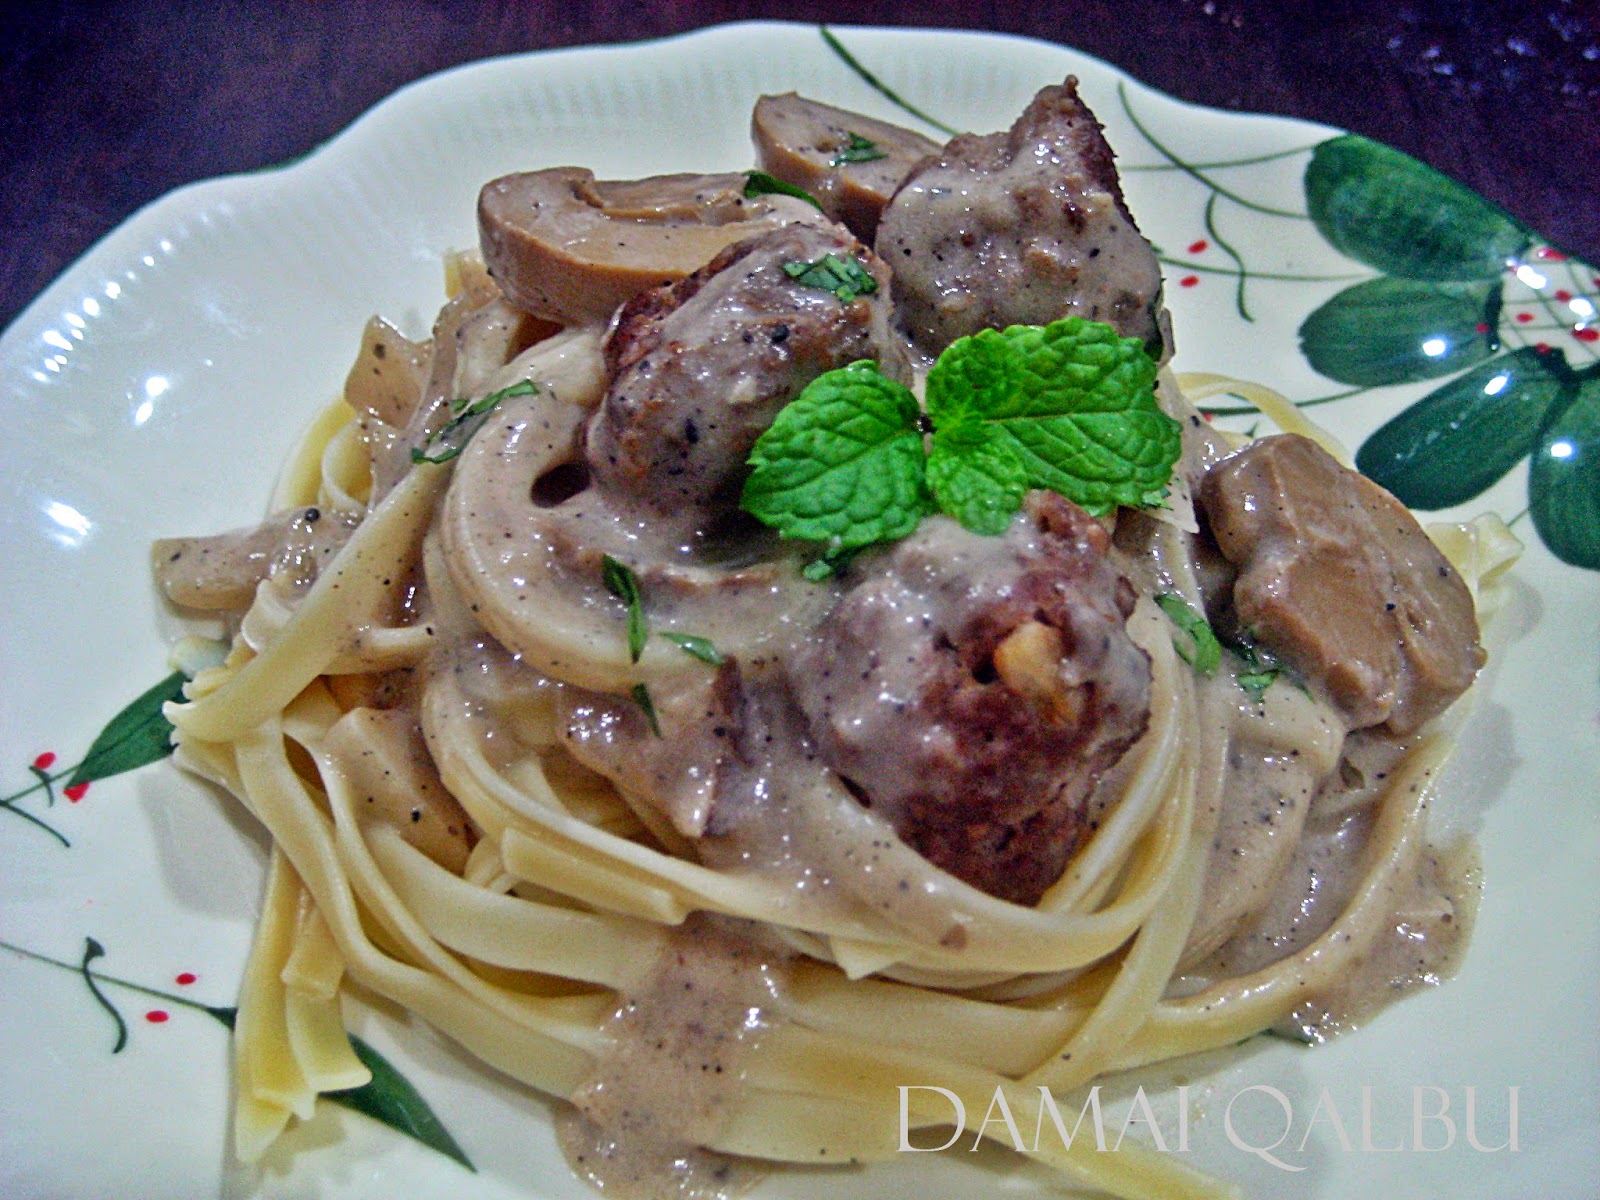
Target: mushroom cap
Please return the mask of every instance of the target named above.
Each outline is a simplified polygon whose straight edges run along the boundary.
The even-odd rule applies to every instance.
[[[565,325],[604,323],[619,305],[643,290],[682,279],[731,244],[785,224],[821,218],[814,208],[802,201],[782,195],[744,196],[745,176],[737,173],[664,175],[629,181],[598,181],[588,168],[563,167],[506,175],[487,184],[479,195],[478,214],[481,245],[486,265],[508,299],[519,308]]]
[[[942,149],[939,144],[909,129],[804,98],[794,93],[761,97],[753,110],[751,133],[762,168],[776,178],[803,189],[816,198],[830,217],[844,224],[863,241],[872,242],[883,210],[917,161]],[[876,158],[851,158],[852,136],[870,143]]]

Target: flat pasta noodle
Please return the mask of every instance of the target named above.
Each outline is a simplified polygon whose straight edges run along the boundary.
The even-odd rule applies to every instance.
[[[658,1003],[673,962],[698,954],[736,981],[760,958],[759,1003],[730,983],[710,1024],[741,1044],[719,1104],[683,1114],[682,1139],[704,1149],[776,1162],[863,1162],[896,1157],[902,1104],[913,1131],[949,1124],[935,1087],[981,1113],[1002,1096],[1019,1128],[1043,1129],[1050,1105],[1110,1074],[1229,1045],[1288,1020],[1307,997],[1347,978],[1378,941],[1426,851],[1425,810],[1468,705],[1462,700],[1409,742],[1360,806],[1365,824],[1349,897],[1318,935],[1273,961],[1231,974],[1206,967],[1239,920],[1201,930],[1235,787],[1228,759],[1248,716],[1278,714],[1258,745],[1333,773],[1342,752],[1314,698],[1289,686],[1246,706],[1239,661],[1204,679],[1182,659],[1152,594],[1140,594],[1125,629],[1151,670],[1148,724],[1106,778],[1094,825],[1035,906],[997,898],[933,865],[828,769],[798,776],[783,794],[785,829],[827,888],[797,886],[797,876],[702,857],[680,821],[572,751],[562,719],[574,693],[620,707],[614,723],[640,719],[625,698],[654,695],[668,727],[717,670],[660,637],[631,662],[616,601],[594,576],[574,581],[572,560],[598,564],[595,548],[564,555],[561,505],[527,502],[545,476],[572,462],[602,388],[598,334],[572,330],[523,346],[482,267],[451,263],[459,290],[436,326],[433,367],[408,430],[337,399],[312,422],[284,468],[271,507],[348,514],[355,528],[302,587],[260,581],[224,664],[201,672],[169,712],[181,764],[232,792],[272,836],[266,895],[241,989],[235,1047],[235,1153],[250,1162],[322,1095],[369,1079],[342,1029],[340,1002],[351,989],[399,1004],[508,1077],[551,1096],[588,1104],[596,1080],[611,1081],[627,1010]],[[660,608],[657,627],[712,639],[729,658],[769,652],[759,637],[740,643],[731,613],[765,595],[837,598],[837,585],[801,583],[795,554],[780,548],[776,564],[674,567],[647,581],[654,597],[712,585],[726,611]],[[1221,1197],[1236,1190],[1129,1139],[1113,1151],[1063,1137],[1014,1146],[1077,1184],[1120,1197]],[[1237,394],[1347,463],[1349,455],[1286,400],[1256,383],[1164,373],[1161,403],[1185,418],[1208,396]],[[1433,533],[1487,613],[1517,546],[1502,524],[1488,520]],[[469,542],[488,515],[470,486],[522,454],[504,506],[513,583],[484,602],[473,574],[492,559]],[[1174,509],[1151,524],[1150,551],[1179,595],[1200,596],[1191,479],[1175,477]],[[458,459],[416,462],[453,409],[510,387]],[[690,627],[685,610],[726,626]]]

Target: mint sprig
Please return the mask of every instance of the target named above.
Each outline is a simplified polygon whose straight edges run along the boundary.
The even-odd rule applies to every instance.
[[[1030,488],[1055,490],[1096,516],[1124,506],[1162,505],[1180,447],[1180,426],[1160,410],[1154,398],[1155,365],[1138,339],[1122,338],[1108,325],[1073,317],[1044,326],[1015,326],[959,339],[945,350],[927,378],[927,412],[933,435],[926,447],[922,419],[914,394],[864,361],[822,374],[783,410],[754,446],[741,505],[785,536],[825,542],[828,556],[907,535],[935,507],[975,532],[992,535],[1004,531]]]
[[[1157,366],[1136,339],[1122,338],[1107,324],[1070,318],[1044,326],[1013,326],[1003,331],[987,330],[956,341],[944,352],[927,379],[927,404],[936,431],[977,424],[985,433],[965,432],[956,450],[970,454],[978,446],[989,462],[1012,460],[1029,487],[1057,491],[1096,516],[1120,506],[1145,507],[1162,505],[1179,448],[1180,426],[1157,407],[1153,391]],[[937,433],[933,454],[941,453]]]

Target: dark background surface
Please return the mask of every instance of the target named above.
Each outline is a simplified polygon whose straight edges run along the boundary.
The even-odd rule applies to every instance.
[[[176,186],[209,176],[272,165],[312,150],[376,102],[412,79],[477,58],[552,47],[645,39],[739,18],[986,29],[1056,41],[1092,53],[1172,95],[1213,106],[1309,118],[1378,138],[1418,156],[1492,199],[1566,252],[1600,264],[1600,0],[1067,0],[1001,3],[887,0],[734,4],[712,0],[492,3],[487,0],[349,0],[345,3],[283,2],[45,4],[11,0],[0,14],[0,329],[7,325],[57,274],[130,213]]]

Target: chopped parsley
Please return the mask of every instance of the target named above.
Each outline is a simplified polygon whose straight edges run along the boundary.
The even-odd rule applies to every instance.
[[[1284,672],[1275,655],[1246,638],[1223,640],[1217,636],[1203,615],[1195,611],[1180,595],[1164,592],[1155,597],[1157,604],[1184,636],[1173,638],[1176,651],[1200,674],[1208,677],[1215,673],[1221,661],[1221,652],[1225,648],[1240,661],[1244,669],[1236,675],[1236,681],[1252,703],[1260,705],[1266,691]]]
[[[837,167],[848,164],[879,160],[888,157],[886,153],[878,147],[876,143],[853,131],[845,131],[847,135],[847,143],[837,151],[830,162],[830,166]]]
[[[663,632],[660,636],[673,644],[690,656],[710,665],[719,666],[723,664],[724,658],[711,640],[697,635]]]
[[[467,443],[487,419],[488,415],[504,400],[518,396],[535,394],[539,386],[530,381],[524,380],[475,400],[464,398],[451,401],[452,419],[429,437],[422,447],[412,447],[410,454],[412,463],[429,463],[438,464],[450,461],[459,455]]]
[[[634,684],[630,691],[630,697],[642,711],[653,734],[658,738],[662,737],[662,732],[650,694],[644,682]]]
[[[1209,677],[1215,673],[1221,661],[1222,646],[1204,616],[1194,610],[1182,596],[1175,593],[1162,593],[1155,596],[1155,602],[1184,637],[1173,639],[1175,651],[1201,675]]]
[[[1269,651],[1248,640],[1227,643],[1228,649],[1241,659],[1246,669],[1237,676],[1237,682],[1254,704],[1260,704],[1267,689],[1284,671],[1278,659]]]
[[[746,183],[742,194],[747,198],[755,198],[762,195],[775,194],[785,195],[802,200],[821,210],[822,204],[802,188],[779,179],[766,172],[754,170],[745,172]]]
[[[847,304],[859,296],[873,294],[877,289],[877,282],[863,264],[854,257],[843,258],[829,252],[821,258],[811,262],[795,261],[787,262],[782,265],[784,272],[803,286],[829,292]]]
[[[636,663],[640,660],[651,633],[643,607],[642,592],[635,574],[627,565],[606,554],[602,560],[602,580],[607,590],[625,603],[627,614],[627,631],[630,660]],[[668,641],[690,656],[713,666],[720,666],[725,660],[712,641],[702,636],[663,631],[659,636]]]
[[[638,663],[649,636],[648,624],[644,613],[637,578],[629,567],[607,554],[602,561],[602,580],[608,591],[624,602],[627,610],[627,626],[630,660]]]

